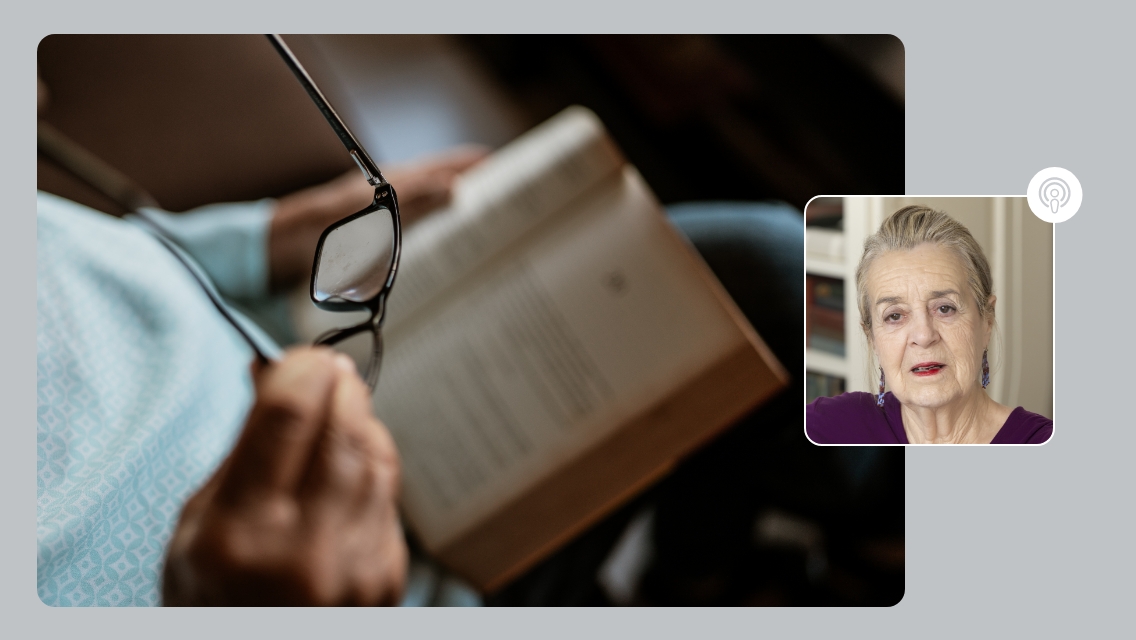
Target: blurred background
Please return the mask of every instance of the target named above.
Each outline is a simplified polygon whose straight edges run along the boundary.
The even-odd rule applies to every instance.
[[[665,36],[288,36],[289,43],[363,143],[382,162],[399,162],[469,141],[497,147],[573,103],[595,111],[664,204],[704,199],[781,199],[802,208],[811,196],[824,193],[874,194],[903,192],[903,48],[892,36],[781,36],[759,37]],[[153,193],[167,209],[181,210],[203,203],[278,195],[350,168],[306,96],[260,36],[48,36],[40,45],[37,61],[51,96],[42,118],[119,168]],[[56,174],[41,165],[40,186],[55,185]]]
[[[904,187],[903,44],[892,36],[285,36],[290,45],[381,167],[471,141],[497,147],[572,103],[592,109],[665,205],[688,201],[780,200],[801,208],[816,194],[903,193]],[[815,447],[803,436],[804,357],[798,343],[773,349],[795,379],[789,390],[682,463],[674,472],[486,601],[490,605],[892,605],[903,595],[903,449]],[[262,36],[53,36],[40,42],[37,65],[50,94],[40,117],[141,184],[173,212],[213,202],[276,196],[335,177],[352,164],[310,101]],[[43,158],[38,158],[38,188],[117,214],[113,204]],[[804,294],[799,308],[767,311],[804,322]]]

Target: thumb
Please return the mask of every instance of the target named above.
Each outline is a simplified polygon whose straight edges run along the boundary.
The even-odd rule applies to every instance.
[[[371,400],[369,389],[358,374],[355,363],[347,355],[337,353],[335,365],[339,369],[331,405],[331,417],[333,423],[344,422],[352,425],[372,418]]]

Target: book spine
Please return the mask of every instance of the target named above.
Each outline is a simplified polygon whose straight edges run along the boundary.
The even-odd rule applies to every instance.
[[[815,372],[806,372],[806,403],[810,403],[819,397],[832,397],[840,395],[845,392],[845,382],[843,378]]]
[[[845,355],[844,332],[845,319],[843,309],[843,284],[841,280],[808,274],[806,281],[806,343],[808,348],[817,349],[843,357]]]

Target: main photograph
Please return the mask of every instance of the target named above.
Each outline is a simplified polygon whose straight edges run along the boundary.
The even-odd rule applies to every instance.
[[[903,596],[903,451],[898,449],[814,447],[802,434],[804,206],[817,193],[891,193],[903,191],[903,48],[895,37],[536,36],[247,36],[49,36],[38,50],[37,335],[37,594],[53,606],[192,605],[893,605]]]

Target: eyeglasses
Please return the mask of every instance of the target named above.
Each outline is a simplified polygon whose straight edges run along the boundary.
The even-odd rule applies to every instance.
[[[315,344],[332,346],[352,356],[360,373],[373,391],[377,383],[383,350],[381,327],[385,314],[385,301],[394,280],[398,265],[401,241],[397,201],[393,188],[387,186],[376,188],[374,200],[369,207],[334,224],[324,231],[318,242],[309,295],[318,308],[330,311],[350,311],[365,309],[372,313],[369,320],[348,328],[331,330],[316,339]]]
[[[397,272],[401,247],[400,217],[395,191],[331,106],[279,35],[268,35],[269,39],[327,120],[375,191],[374,199],[370,206],[333,224],[322,233],[317,245],[310,286],[310,296],[315,306],[328,311],[356,311],[362,309],[370,311],[370,319],[354,326],[330,331],[317,338],[314,344],[331,346],[353,357],[361,375],[373,391],[377,383],[383,351],[381,326],[385,316],[385,304]]]

